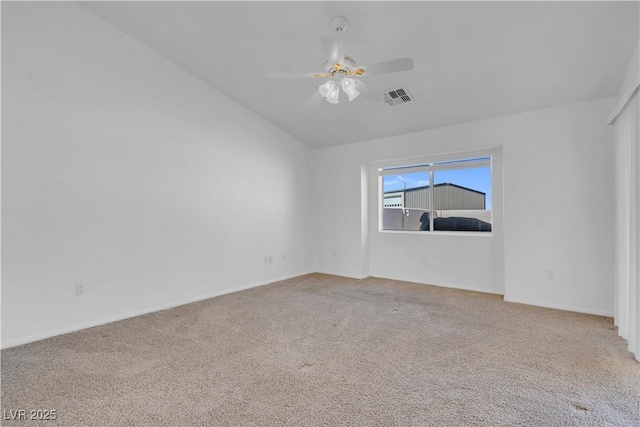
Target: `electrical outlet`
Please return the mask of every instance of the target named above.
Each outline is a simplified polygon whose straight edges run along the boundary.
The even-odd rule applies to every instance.
[[[547,270],[547,280],[556,280],[556,274],[555,270]]]
[[[282,261],[286,261],[286,254],[282,254]]]
[[[75,287],[75,292],[76,296],[84,295],[85,293],[85,291],[84,284],[76,284]]]
[[[273,263],[273,256],[271,255],[268,256],[268,261],[269,263]]]
[[[337,251],[333,251],[333,254],[332,254],[334,258],[337,257]]]

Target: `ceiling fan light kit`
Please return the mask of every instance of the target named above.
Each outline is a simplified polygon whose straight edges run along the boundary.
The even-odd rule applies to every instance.
[[[340,87],[335,80],[330,80],[319,86],[318,92],[330,103],[335,104],[339,103],[339,88],[342,87],[342,89],[347,95],[350,102],[357,97],[360,93],[356,88],[356,80],[344,77],[340,81]]]
[[[362,66],[357,66],[354,59],[344,55],[342,40],[342,33],[348,28],[349,22],[344,16],[335,16],[331,22],[333,27],[338,34],[338,37],[322,37],[322,42],[324,49],[328,56],[328,60],[323,65],[324,73],[271,73],[270,77],[304,77],[327,78],[327,82],[319,86],[318,91],[329,103],[338,104],[340,88],[347,94],[349,101],[354,100],[365,88],[363,83],[359,80],[351,78],[369,75],[412,70],[414,65],[411,58],[405,57],[373,64],[368,67]],[[356,87],[360,84],[360,92]]]

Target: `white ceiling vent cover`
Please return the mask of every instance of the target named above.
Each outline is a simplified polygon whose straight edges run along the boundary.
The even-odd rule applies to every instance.
[[[391,107],[411,102],[414,100],[410,95],[405,88],[400,87],[400,88],[395,89],[384,93],[384,101]]]

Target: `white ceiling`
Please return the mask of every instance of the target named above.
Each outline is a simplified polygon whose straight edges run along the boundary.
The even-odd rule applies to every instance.
[[[429,129],[491,117],[574,103],[616,95],[639,36],[639,2],[245,2],[142,2],[86,2],[84,6],[217,89],[312,147],[321,148]],[[403,85],[415,99],[412,103],[389,108],[383,101],[372,102],[362,96],[349,103],[343,93],[339,105],[332,105],[323,100],[314,106],[306,104],[323,81],[315,79],[268,79],[268,72],[320,72],[326,57],[320,41],[320,36],[336,34],[329,23],[334,15],[345,15],[351,23],[343,38],[345,53],[364,65],[404,56],[411,56],[416,64],[413,71],[363,77],[367,86],[381,92]]]

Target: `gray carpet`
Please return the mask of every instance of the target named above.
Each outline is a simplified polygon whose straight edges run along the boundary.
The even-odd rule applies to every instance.
[[[547,426],[560,425],[629,426],[640,425],[640,365],[633,359],[609,318],[506,303],[499,296],[372,278],[361,280],[314,274],[1,351],[3,418],[11,410],[56,409],[57,421],[3,421],[1,425],[202,425],[414,425]]]

